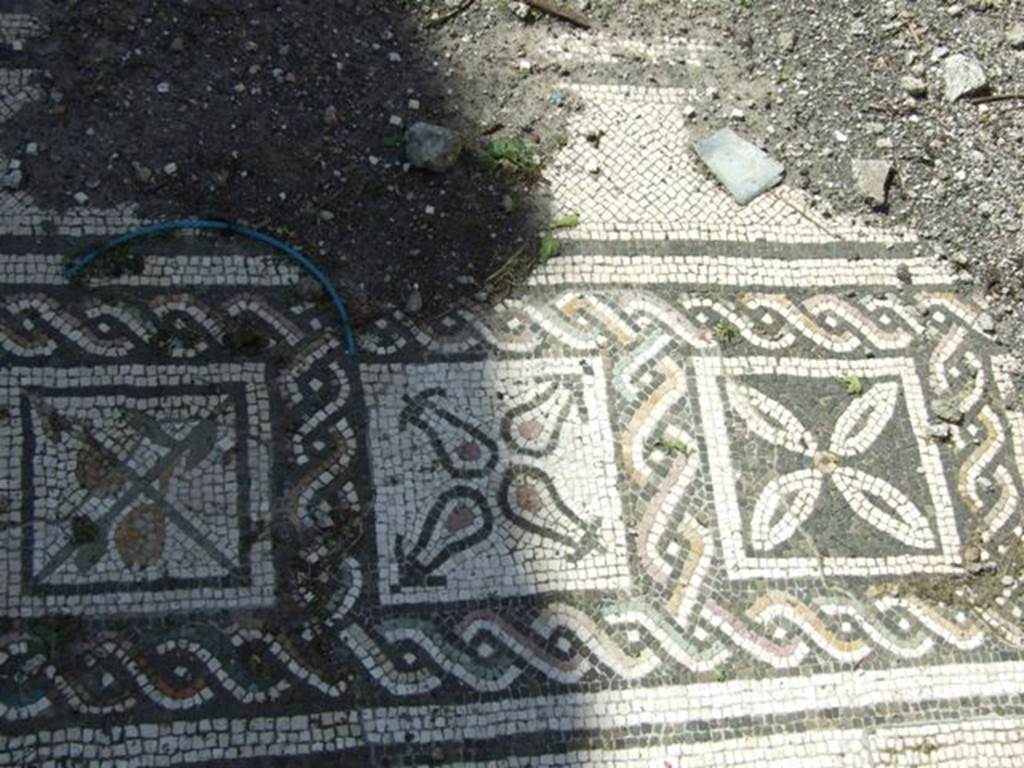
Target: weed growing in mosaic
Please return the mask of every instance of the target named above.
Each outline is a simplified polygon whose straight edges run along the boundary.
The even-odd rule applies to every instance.
[[[740,339],[739,329],[734,325],[726,320],[722,319],[716,325],[713,333],[715,341],[721,346],[729,346],[738,343]]]
[[[555,219],[549,226],[549,230],[568,229],[577,227],[580,223],[580,219],[578,215],[573,213]]]
[[[99,537],[100,530],[97,524],[87,516],[83,515],[76,515],[72,520],[72,542],[77,545],[80,546],[96,542]]]
[[[561,241],[549,234],[545,234],[540,239],[538,251],[538,263],[543,264],[560,254],[562,245]]]
[[[854,375],[848,375],[840,378],[839,381],[845,387],[847,394],[855,397],[863,394],[864,390],[863,383],[860,378]]]
[[[530,182],[536,181],[540,174],[540,165],[534,156],[525,141],[517,137],[503,137],[491,141],[482,157],[485,165],[490,165],[496,170],[508,173],[525,181]]]
[[[671,455],[689,456],[691,452],[690,448],[684,441],[674,438],[663,436],[654,441],[653,446],[662,451]]]
[[[81,621],[75,618],[58,616],[32,622],[29,632],[29,648],[51,660],[56,660],[69,648],[81,631]]]

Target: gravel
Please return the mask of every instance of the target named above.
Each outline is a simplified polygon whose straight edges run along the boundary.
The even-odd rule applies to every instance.
[[[876,227],[911,227],[921,236],[918,252],[951,262],[992,302],[991,322],[999,340],[1024,355],[1024,134],[1024,98],[975,99],[984,76],[989,97],[1024,93],[1024,54],[1015,47],[1013,31],[1020,18],[1020,4],[1011,0],[972,0],[951,14],[943,3],[885,2],[866,4],[829,2],[816,4],[789,0],[738,7],[719,2],[696,2],[691,12],[723,15],[723,57],[743,56],[748,78],[770,82],[759,110],[748,110],[745,130],[787,166],[787,178],[810,193],[821,210],[852,214]],[[856,157],[889,161],[895,166],[886,209],[874,210],[848,173]],[[956,69],[958,73],[957,101],[946,101],[944,74]],[[790,53],[781,48],[778,34],[784,29],[798,30],[800,37]],[[751,39],[746,47],[734,42],[740,32]],[[834,137],[837,130],[849,136],[842,143]]]

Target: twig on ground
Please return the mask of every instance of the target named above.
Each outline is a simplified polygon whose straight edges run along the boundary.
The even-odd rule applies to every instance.
[[[465,1],[449,12],[429,21],[424,25],[428,28],[438,28],[442,26],[467,10],[477,1],[475,0],[463,0]]]
[[[922,40],[918,32],[913,23],[908,22],[906,26],[914,38],[918,47],[922,47]]]
[[[588,18],[573,10],[549,1],[550,0],[524,0],[528,5],[542,12],[559,17],[585,29],[591,29],[592,25]]]
[[[1001,101],[1016,100],[1024,100],[1024,93],[1007,93],[970,98],[969,101],[974,104],[981,104]]]

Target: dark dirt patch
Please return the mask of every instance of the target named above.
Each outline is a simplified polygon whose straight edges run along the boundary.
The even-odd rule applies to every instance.
[[[101,0],[51,9],[49,37],[32,45],[42,58],[44,100],[21,111],[5,131],[15,155],[30,140],[45,148],[37,157],[25,157],[26,188],[43,207],[60,210],[74,206],[73,194],[84,191],[94,207],[138,201],[143,218],[222,217],[264,229],[302,248],[329,271],[364,319],[392,304],[405,305],[417,287],[426,313],[436,314],[460,294],[478,291],[513,252],[536,247],[536,224],[544,215],[530,191],[537,179],[491,162],[485,149],[495,137],[519,137],[539,156],[557,133],[558,110],[535,98],[529,120],[504,127],[493,115],[521,76],[511,68],[480,65],[481,49],[462,50],[455,58],[443,50],[455,32],[430,22],[431,12],[445,13],[445,3],[271,2],[267,1],[163,3],[152,0]],[[404,128],[418,119],[456,129],[467,147],[455,167],[441,175],[409,168],[404,159]],[[463,25],[489,23],[480,16],[452,21]],[[501,23],[519,23],[507,13]]]

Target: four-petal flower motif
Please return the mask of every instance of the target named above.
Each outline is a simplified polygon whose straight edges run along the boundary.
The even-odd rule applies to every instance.
[[[725,383],[729,402],[751,432],[765,441],[807,458],[808,466],[773,479],[763,489],[755,504],[750,526],[752,547],[762,551],[771,551],[789,540],[812,514],[827,483],[832,483],[849,505],[851,511],[873,528],[913,548],[926,550],[936,547],[936,539],[928,520],[908,497],[886,480],[846,465],[849,460],[865,454],[873,445],[894,415],[900,396],[899,386],[892,382],[877,383],[851,402],[836,422],[827,447],[823,447],[792,411],[757,389],[733,379]]]

